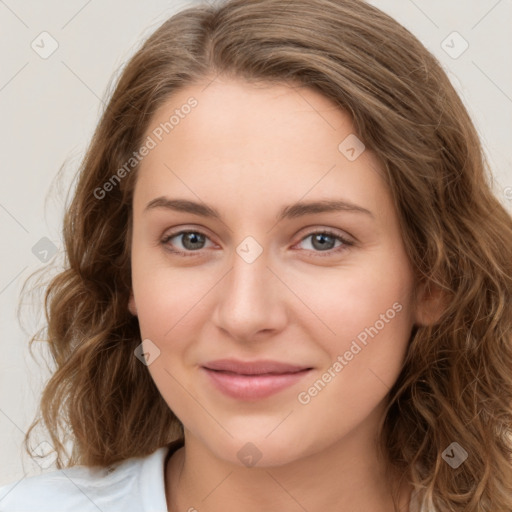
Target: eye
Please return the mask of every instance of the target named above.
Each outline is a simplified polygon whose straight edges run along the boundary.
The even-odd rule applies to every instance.
[[[171,252],[185,256],[193,256],[202,250],[206,241],[210,237],[199,231],[190,230],[167,234],[160,242]],[[310,233],[301,239],[301,243],[311,238],[312,253],[325,253],[327,254],[318,254],[318,256],[328,256],[346,250],[355,244],[338,233],[328,230],[323,230]],[[175,244],[170,241],[174,239],[181,240],[182,248],[175,249]],[[340,244],[336,247],[336,241]]]
[[[323,230],[321,231],[313,232],[302,238],[301,243],[309,239],[311,239],[310,245],[315,253],[327,253],[325,254],[317,254],[320,256],[328,256],[348,249],[348,247],[353,246],[354,243],[337,233],[329,230]],[[336,248],[335,245],[336,241],[341,242]]]
[[[198,252],[204,248],[205,239],[209,239],[203,232],[189,230],[191,231],[182,231],[175,233],[171,233],[165,236],[160,242],[167,247],[171,252],[187,256],[191,256],[195,255],[190,253]],[[171,248],[175,244],[169,242],[175,238],[181,241],[184,250]]]

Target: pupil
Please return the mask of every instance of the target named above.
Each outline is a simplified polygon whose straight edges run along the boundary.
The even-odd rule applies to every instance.
[[[331,236],[326,234],[319,234],[314,236],[313,240],[313,244],[316,248],[325,249],[328,244],[327,250],[328,248],[329,250],[334,242]],[[326,237],[327,239],[331,239],[331,244],[325,242]],[[315,243],[319,243],[319,247],[316,247]]]
[[[197,248],[194,244],[198,244],[200,245],[202,241],[201,238],[203,236],[198,233],[187,233],[185,236],[184,240],[184,244],[188,249],[192,249]],[[191,247],[190,247],[191,244],[193,246]],[[189,246],[188,248],[187,245],[189,245]]]

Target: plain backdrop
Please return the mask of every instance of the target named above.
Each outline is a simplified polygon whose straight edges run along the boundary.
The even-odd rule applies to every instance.
[[[0,345],[0,485],[31,475],[54,469],[50,460],[37,464],[28,457],[22,447],[23,436],[34,416],[42,387],[51,372],[41,361],[35,362],[28,352],[29,335],[42,322],[37,298],[27,302],[23,315],[27,333],[21,327],[15,314],[22,283],[28,275],[62,256],[61,223],[67,190],[99,117],[108,84],[145,38],[173,13],[198,2],[153,0],[146,1],[122,0],[44,0],[0,0],[0,136],[1,146],[0,179]],[[441,62],[466,105],[482,138],[495,178],[495,192],[507,209],[512,212],[512,163],[510,155],[512,127],[511,0],[372,0],[372,4],[389,13],[416,35]],[[64,162],[66,169],[60,182],[53,179]],[[49,57],[44,54],[57,44],[57,48]]]

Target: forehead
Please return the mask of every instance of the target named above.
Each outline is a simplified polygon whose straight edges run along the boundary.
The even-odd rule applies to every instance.
[[[293,202],[307,195],[314,195],[316,199],[339,191],[346,199],[375,204],[385,185],[377,159],[369,151],[365,151],[356,159],[351,161],[340,149],[340,143],[355,137],[352,121],[336,104],[315,90],[284,84],[251,84],[242,80],[225,79],[190,86],[175,92],[155,113],[146,131],[146,137],[154,138],[155,146],[141,162],[136,190],[147,199],[167,192],[199,197],[204,200],[220,194],[224,197],[235,196],[249,208],[256,202],[255,207],[283,200],[283,194]]]

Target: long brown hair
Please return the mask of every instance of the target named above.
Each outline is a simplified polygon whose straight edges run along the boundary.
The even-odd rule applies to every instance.
[[[512,219],[491,191],[491,175],[472,121],[439,63],[408,30],[379,10],[359,0],[229,0],[214,7],[206,5],[187,9],[166,20],[146,41],[126,65],[112,93],[81,165],[74,193],[63,220],[66,267],[51,280],[45,294],[46,338],[56,369],[42,393],[40,412],[58,456],[57,468],[64,467],[64,441],[72,441],[73,449],[66,464],[107,465],[130,457],[146,455],[183,434],[183,427],[160,395],[145,366],[133,355],[141,341],[138,320],[129,313],[132,196],[138,165],[127,170],[126,163],[141,146],[153,114],[175,91],[219,74],[268,83],[293,83],[318,90],[351,116],[359,138],[381,161],[399,217],[404,243],[418,279],[447,296],[445,312],[434,325],[414,327],[402,371],[391,391],[380,438],[388,463],[421,492],[422,503],[443,511],[512,510]],[[455,442],[467,452],[468,457],[456,470],[443,460],[443,452]],[[112,181],[113,175],[125,165],[123,179]],[[28,440],[36,420],[25,437],[25,447],[30,454]]]

